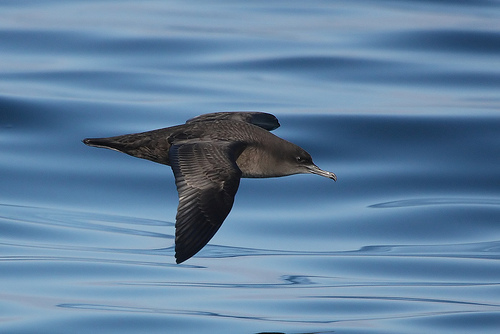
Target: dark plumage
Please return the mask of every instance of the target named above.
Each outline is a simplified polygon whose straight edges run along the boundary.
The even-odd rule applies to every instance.
[[[220,112],[201,115],[189,120],[185,124],[141,133],[105,138],[90,138],[82,140],[86,145],[116,150],[137,157],[163,164],[170,165],[173,171],[179,196],[179,204],[176,219],[175,253],[177,264],[187,260],[204,247],[217,231],[231,210],[241,177],[250,178],[276,177],[302,173],[313,173],[336,180],[335,174],[321,169],[314,164],[310,155],[300,147],[268,132],[280,126],[276,117],[270,114],[258,112]]]

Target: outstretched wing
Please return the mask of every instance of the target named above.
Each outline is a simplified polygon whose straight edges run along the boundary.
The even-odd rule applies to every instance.
[[[217,112],[213,113],[210,113],[197,116],[188,120],[186,123],[190,123],[210,121],[221,120],[229,120],[247,122],[265,129],[271,131],[279,127],[280,125],[277,118],[273,115],[268,113],[260,112]]]
[[[234,142],[216,141],[198,142],[189,140],[184,142],[175,143],[170,147],[169,158],[174,175],[179,196],[179,202],[176,220],[175,254],[177,263],[181,263],[194,255],[205,246],[217,231],[231,210],[239,184],[241,173],[235,162],[240,150],[241,144]]]

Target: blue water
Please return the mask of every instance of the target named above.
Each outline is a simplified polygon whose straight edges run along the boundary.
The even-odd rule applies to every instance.
[[[500,7],[499,1],[244,1],[64,1],[1,0],[0,6],[0,333],[498,333],[500,325]],[[243,179],[231,214],[208,246],[181,266],[174,263],[173,238],[177,196],[171,168],[111,151],[86,147],[80,139],[144,131],[174,125],[205,112],[257,109],[275,114],[283,125],[274,133],[307,149],[321,168],[337,173],[337,182],[309,174],[273,179]]]

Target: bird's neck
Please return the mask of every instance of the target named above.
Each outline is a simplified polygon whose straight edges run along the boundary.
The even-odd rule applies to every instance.
[[[276,159],[278,153],[269,151],[258,145],[253,146],[249,146],[241,153],[236,162],[242,173],[242,178],[263,178],[284,176],[283,171],[280,167],[280,165]]]

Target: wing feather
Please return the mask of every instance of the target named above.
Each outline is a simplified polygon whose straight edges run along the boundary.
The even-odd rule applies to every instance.
[[[169,158],[174,175],[179,196],[179,202],[176,220],[176,236],[175,240],[176,262],[180,263],[190,258],[205,246],[218,230],[231,210],[239,184],[241,173],[235,162],[239,144],[234,142],[218,141],[188,141],[174,142],[170,149]]]

